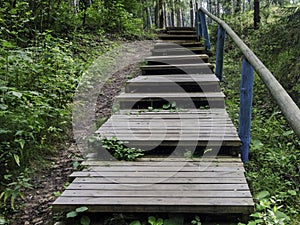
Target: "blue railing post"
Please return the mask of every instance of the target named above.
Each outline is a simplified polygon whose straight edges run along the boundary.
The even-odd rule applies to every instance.
[[[216,71],[215,73],[217,77],[218,77],[221,82],[222,80],[223,69],[224,53],[224,46],[225,42],[226,32],[222,26],[220,24],[218,27],[217,48],[216,55]]]
[[[240,138],[242,142],[241,151],[241,156],[242,160],[244,163],[248,161],[249,148],[250,144],[250,129],[251,125],[252,107],[253,85],[254,76],[254,72],[253,68],[249,62],[245,59],[243,59],[242,66],[241,91],[240,89],[240,109],[239,122],[238,133]]]
[[[195,24],[197,36],[199,40],[202,38],[202,32],[200,18],[200,14],[198,9],[195,14]]]
[[[200,15],[201,31],[203,36],[205,40],[205,48],[208,52],[209,51],[211,47],[209,34],[208,31],[206,19],[206,15],[201,11],[199,11]]]

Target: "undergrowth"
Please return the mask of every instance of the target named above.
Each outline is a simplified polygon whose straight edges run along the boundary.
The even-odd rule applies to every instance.
[[[78,33],[60,38],[56,37],[49,31],[39,35],[33,42],[29,43],[27,47],[19,47],[11,42],[1,39],[0,46],[0,122],[0,161],[1,167],[0,176],[4,178],[0,180],[0,221],[5,221],[4,216],[20,208],[25,189],[32,187],[30,179],[31,173],[47,165],[46,158],[56,153],[66,141],[72,138],[70,134],[71,124],[71,103],[81,75],[94,60],[98,56],[116,45],[111,41],[93,34]]]
[[[256,208],[249,225],[262,224],[292,224],[290,225],[300,224],[299,206],[300,198],[299,194],[300,182],[300,169],[299,165],[300,157],[300,141],[291,129],[286,120],[271,97],[265,86],[257,74],[255,74],[251,134],[250,160],[246,165],[246,175],[253,195],[255,196]],[[265,24],[257,31],[251,30],[246,20],[238,21],[234,19],[228,20],[233,30],[237,29],[243,39],[273,73],[299,105],[299,59],[299,52],[297,47],[300,43],[299,38],[295,38],[299,33],[295,32],[295,26],[299,26],[299,10],[280,10],[276,12],[282,14],[281,18],[276,17],[275,23]],[[234,123],[238,125],[239,103],[239,91],[240,79],[236,76],[241,73],[241,69],[242,55],[238,49],[229,37],[227,37],[224,64],[224,75],[222,84],[222,88],[227,97],[226,102],[227,109]],[[243,31],[238,29],[243,24]],[[216,27],[211,31],[216,33]],[[295,49],[290,47],[295,45]]]

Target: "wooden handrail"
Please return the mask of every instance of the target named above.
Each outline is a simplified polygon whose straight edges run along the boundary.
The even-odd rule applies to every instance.
[[[247,60],[251,64],[266,86],[279,107],[283,113],[289,124],[294,131],[296,135],[300,138],[300,109],[288,94],[286,91],[273,75],[267,68],[251,50],[225,22],[210,13],[201,6],[199,10],[208,16],[219,24],[227,33],[233,40],[242,52]]]

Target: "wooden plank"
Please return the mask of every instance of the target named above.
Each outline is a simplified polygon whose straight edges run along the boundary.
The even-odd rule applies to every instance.
[[[144,184],[134,184],[112,183],[105,184],[99,183],[73,183],[69,185],[68,190],[106,190],[123,191],[128,190],[155,191],[168,191],[172,190],[181,191],[235,191],[249,191],[248,184],[230,184],[226,183],[221,185],[217,183],[209,184],[198,184],[190,183],[192,184],[169,183],[159,183],[161,178],[163,180],[170,177],[156,177],[158,183]],[[101,175],[98,171],[98,177],[92,177],[97,180],[99,176],[100,177],[104,177],[109,180],[110,176]],[[138,180],[140,177],[132,177],[132,179]],[[83,177],[89,177],[87,176],[80,176]]]
[[[239,177],[243,177],[243,172],[230,171],[224,172],[197,172],[199,173],[193,172],[161,172],[157,173],[147,172],[134,172],[136,173],[128,172],[122,172],[124,173],[116,172],[99,172],[89,171],[87,172],[81,171],[77,172],[75,172],[71,175],[74,177],[121,177],[119,176],[125,177],[129,177],[136,178],[141,177],[162,178],[167,178],[171,177],[178,178],[185,178],[189,177],[189,178],[210,177],[233,177],[231,178]]]
[[[167,34],[171,34],[184,35],[189,34],[196,35],[196,31],[194,30],[169,30],[168,29]]]
[[[183,93],[162,93],[159,95],[155,93],[121,93],[118,97],[117,95],[117,99],[122,100],[136,100],[136,101],[140,100],[144,98],[159,99],[181,99],[188,98],[193,99],[191,98],[204,99],[209,99],[213,100],[213,98],[224,99],[225,97],[225,95],[223,93],[219,92],[209,92],[204,93],[200,92],[194,93],[187,93],[181,92]]]
[[[153,49],[152,51],[152,55],[155,56],[164,56],[181,55],[186,55],[197,54],[201,54],[206,53],[206,51],[204,47],[189,47],[183,48],[185,47],[182,47],[178,48],[166,48],[162,49],[162,48],[157,49]]]
[[[169,48],[165,48],[151,49],[152,53],[157,53],[161,52],[159,53],[176,52],[182,52],[183,54],[182,53],[181,58],[184,54],[185,55],[186,52],[190,52],[191,53],[187,55],[193,55],[192,51],[193,52],[198,51],[202,52],[200,51],[205,51],[205,48],[201,46],[199,47],[200,46],[194,47],[183,47],[179,45],[176,46],[178,47]]]
[[[194,64],[179,64],[159,65],[149,65],[141,66],[142,71],[142,75],[156,75],[175,74],[213,74],[212,70],[214,66],[208,63],[196,63]]]
[[[179,198],[175,200],[172,198],[145,198],[147,199],[141,198],[128,198],[124,197],[120,198],[117,198],[112,201],[112,198],[99,198],[95,197],[91,198],[85,197],[74,197],[70,198],[66,197],[61,199],[55,203],[57,204],[62,203],[62,204],[85,205],[89,206],[90,205],[107,205],[105,206],[114,205],[128,205],[126,206],[133,205],[151,205],[155,206],[160,205],[167,206],[171,205],[180,206],[184,205],[193,206],[201,205],[204,206],[241,206],[239,207],[246,206],[253,206],[253,200],[250,198],[232,198],[228,199],[218,198]]]
[[[170,75],[140,76],[128,81],[124,91],[128,93],[137,92],[169,92],[167,93],[176,92],[219,92],[221,91],[219,83],[217,78],[214,75],[211,74],[207,75],[203,75],[199,76],[195,75],[185,75],[181,76],[175,75]]]
[[[137,179],[138,180],[133,180],[132,178],[118,177],[114,177],[106,178],[102,177],[92,178],[88,177],[78,178],[74,177],[77,178],[71,183],[78,184],[86,183],[101,184],[117,183],[126,184],[149,184],[158,183],[157,179],[155,178],[150,178],[146,177]],[[247,182],[245,178],[229,178],[225,177],[227,178],[184,178],[168,179],[160,180],[159,183],[163,184],[166,183],[176,184],[180,183],[191,184],[220,184],[218,185],[227,184],[247,184]]]
[[[149,148],[149,146],[152,150],[154,147],[176,147],[180,148],[195,147],[220,147],[228,147],[232,148],[236,147],[240,147],[241,145],[240,139],[238,137],[234,138],[233,137],[229,138],[226,139],[222,137],[214,138],[215,137],[204,138],[196,140],[192,137],[178,140],[178,138],[177,138],[165,140],[162,138],[154,138],[150,140],[149,139],[148,137],[144,137],[138,138],[139,137],[132,138],[117,136],[119,140],[128,142],[128,145],[133,147],[134,146],[140,148]],[[110,138],[115,137],[115,135],[108,135],[105,137]]]
[[[166,27],[166,31],[176,30],[187,31],[185,30],[190,31],[195,31],[195,28],[193,27],[176,27],[170,26],[172,27]]]
[[[170,42],[164,42],[161,40],[158,41],[157,40],[154,46],[155,49],[168,48],[178,48],[179,46],[184,47],[196,47],[203,46],[203,42],[199,41],[187,41],[189,42],[185,41],[181,42],[179,41],[178,43]]]
[[[162,65],[145,65],[141,66],[141,69],[144,70],[155,70],[168,69],[172,69],[176,68],[186,70],[188,71],[190,69],[204,69],[208,68],[212,69],[213,67],[213,65],[209,63],[197,63],[193,64],[180,64]],[[190,72],[189,74],[191,74]]]
[[[233,205],[228,206],[220,205],[215,200],[214,204],[206,205],[203,202],[203,205],[195,205],[191,206],[187,205],[174,205],[170,204],[166,206],[162,204],[163,205],[143,205],[141,204],[137,206],[133,205],[122,205],[118,204],[114,205],[98,205],[91,203],[88,206],[88,212],[112,212],[127,213],[131,212],[137,213],[141,212],[142,213],[158,213],[156,212],[165,213],[193,213],[220,214],[221,211],[223,215],[224,214],[250,214],[254,211],[254,206],[250,205],[252,200],[248,199],[245,200],[241,199],[238,201],[235,198],[235,202],[231,201]],[[60,201],[57,200],[53,206],[54,211],[60,212],[63,211],[70,211],[75,210],[78,206],[83,205],[78,201],[82,199],[78,198],[73,201],[68,198],[64,198],[64,200],[60,199]],[[245,205],[238,205],[239,202],[243,202]],[[194,199],[194,201],[200,201],[204,199]],[[236,203],[236,205],[233,204]]]
[[[158,168],[138,166],[125,167],[117,166],[119,167],[109,166],[111,167],[103,166],[91,166],[90,164],[89,168],[84,170],[84,172],[88,172],[90,171],[95,172],[99,171],[104,172],[197,172],[201,171],[212,172],[218,172],[239,171],[243,171],[244,173],[244,168],[242,167],[222,166],[214,167],[208,165],[206,166],[201,165],[201,167],[191,167],[193,166],[187,167],[156,167]]]
[[[248,197],[246,198],[251,198],[251,193],[248,191],[238,191],[232,190],[228,191],[224,190],[218,191],[195,191],[167,190],[163,191],[143,190],[103,190],[99,189],[95,190],[81,189],[82,190],[67,190],[60,196],[65,197],[93,197],[91,198],[98,197],[109,197],[113,198],[122,197],[140,197],[144,198],[153,197],[181,198],[193,197],[194,198],[243,198]]]
[[[137,161],[130,162],[126,161],[120,161],[116,160],[112,161],[104,161],[82,162],[88,165],[98,165],[110,167],[111,166],[145,166],[149,167],[168,166],[166,167],[175,166],[175,167],[182,166],[191,166],[196,167],[204,165],[217,166],[231,166],[235,167],[236,166],[243,167],[244,164],[242,163],[240,158],[236,157],[237,158],[231,157],[227,157],[221,156],[223,157],[195,157],[191,158],[175,157],[145,157],[137,159]],[[89,158],[96,158],[96,154],[91,153],[86,156]],[[88,164],[93,163],[95,164]]]
[[[180,117],[185,116],[195,116],[195,114],[199,115],[199,117],[202,115],[213,115],[211,116],[218,115],[226,115],[229,117],[227,112],[226,109],[222,108],[216,108],[214,109],[180,109],[180,111],[173,112],[169,110],[152,111],[146,110],[121,110],[115,113],[114,115],[143,115],[147,116],[148,115],[155,116],[159,116],[164,115],[169,116],[180,115]]]
[[[203,84],[201,83],[204,82],[219,82],[218,78],[215,75],[211,74],[200,74],[202,75],[196,74],[188,74],[184,75],[167,75],[147,76],[139,76],[128,81],[126,82],[129,83],[145,83],[160,82],[158,83],[165,82],[165,83],[174,82],[178,83],[185,82],[195,82]]]
[[[182,35],[178,34],[159,34],[158,37],[159,39],[166,40],[193,40],[197,41],[198,39],[197,35],[193,34],[186,34]]]
[[[181,109],[177,111],[163,110],[154,111],[148,110],[121,110],[117,113],[111,116],[115,118],[133,118],[131,119],[138,118],[148,119],[152,118],[179,119],[192,119],[196,120],[201,119],[221,118],[225,118],[224,117],[229,119],[229,115],[223,110],[225,109],[221,109],[215,108],[217,109],[209,109],[205,110],[195,109]]]

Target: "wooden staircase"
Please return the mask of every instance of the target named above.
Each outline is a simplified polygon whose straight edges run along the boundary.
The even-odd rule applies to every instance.
[[[165,33],[159,35],[160,40],[155,44],[151,57],[146,58],[147,65],[141,66],[142,75],[128,81],[124,92],[117,96],[120,108],[97,132],[98,136],[107,138],[116,137],[120,140],[125,141],[127,146],[140,148],[145,150],[145,157],[135,162],[116,161],[104,149],[100,148],[94,154],[90,154],[83,164],[88,168],[83,171],[74,172],[71,176],[74,180],[64,193],[53,203],[53,209],[57,211],[68,211],[80,206],[87,206],[90,212],[193,213],[215,215],[248,215],[253,211],[254,203],[245,178],[243,165],[239,157],[239,148],[241,143],[235,128],[224,108],[224,95],[221,91],[218,80],[212,71],[213,67],[209,62],[209,58],[192,28],[167,28]]]

